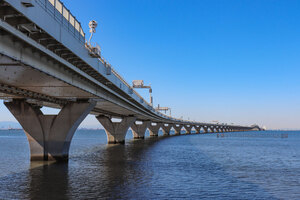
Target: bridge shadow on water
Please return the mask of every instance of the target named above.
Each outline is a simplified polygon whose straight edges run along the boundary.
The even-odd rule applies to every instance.
[[[190,141],[191,137],[199,137],[196,135],[182,136],[151,138],[143,140],[130,141],[124,145],[108,145],[97,148],[92,152],[85,155],[71,157],[69,163],[61,163],[33,162],[29,170],[0,178],[0,199],[140,199],[144,198],[149,199],[188,198],[201,198],[205,197],[221,199],[229,199],[242,197],[248,199],[260,197],[267,198],[271,197],[255,184],[246,183],[237,179],[223,170],[222,167],[200,151],[197,151],[191,146],[181,144],[177,145],[179,140]],[[241,194],[239,190],[247,187],[254,191],[252,194]],[[193,160],[196,155],[202,159],[203,163],[193,163]],[[215,182],[210,182],[213,175]],[[192,160],[186,162],[185,159]]]

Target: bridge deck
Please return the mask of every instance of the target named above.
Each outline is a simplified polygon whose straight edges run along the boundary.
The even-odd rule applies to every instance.
[[[61,107],[65,102],[72,101],[79,99],[89,99],[97,102],[96,106],[93,110],[93,114],[108,114],[112,116],[127,116],[134,115],[140,120],[150,120],[154,122],[190,124],[213,126],[218,124],[196,122],[178,119],[167,116],[157,111],[146,101],[114,70],[109,68],[109,65],[102,59],[94,58],[90,56],[84,44],[85,38],[80,24],[72,14],[57,0],[41,0],[29,1],[33,4],[28,7],[20,1],[12,0],[2,0],[0,3],[0,19],[0,54],[2,55],[0,61],[0,75],[1,91],[0,98],[26,98],[37,104],[55,107]]]

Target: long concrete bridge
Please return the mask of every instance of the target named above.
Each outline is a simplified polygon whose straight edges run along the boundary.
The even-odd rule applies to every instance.
[[[71,141],[75,131],[88,114],[93,113],[106,130],[108,143],[124,143],[127,131],[130,127],[135,138],[144,138],[145,132],[148,128],[152,137],[158,136],[158,131],[162,129],[164,135],[169,135],[172,127],[175,131],[175,135],[179,135],[184,127],[186,134],[191,134],[193,128],[198,133],[243,131],[260,130],[259,126],[243,126],[196,122],[173,118],[157,111],[130,86],[101,56],[96,57],[87,46],[84,32],[80,23],[64,5],[59,0],[0,0],[0,98],[5,100],[5,105],[22,126],[27,136],[30,145],[31,160],[63,160],[68,159],[68,154]],[[58,115],[45,115],[39,109],[44,106],[61,109]],[[111,118],[120,118],[121,122],[114,122]]]

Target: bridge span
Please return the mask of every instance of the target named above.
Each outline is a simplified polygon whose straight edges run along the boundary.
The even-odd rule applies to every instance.
[[[103,57],[96,57],[86,46],[85,34],[80,23],[70,11],[58,0],[0,0],[0,98],[5,100],[5,105],[22,126],[28,138],[32,160],[67,160],[71,141],[75,131],[88,114],[93,113],[106,130],[108,143],[124,143],[127,131],[130,127],[135,138],[144,138],[145,132],[148,128],[152,137],[158,136],[158,131],[162,128],[164,135],[169,135],[172,127],[175,131],[175,135],[179,135],[184,127],[186,134],[191,134],[193,127],[197,133],[243,131],[260,130],[259,126],[244,126],[197,122],[179,119],[165,115],[156,110],[131,87],[111,66]],[[58,115],[45,115],[39,109],[44,106],[61,109]],[[121,122],[114,122],[111,118],[120,118]]]

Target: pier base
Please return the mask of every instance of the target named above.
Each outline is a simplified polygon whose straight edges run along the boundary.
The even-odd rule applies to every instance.
[[[196,134],[200,134],[201,127],[200,126],[196,127],[198,126],[194,126],[196,131]]]
[[[169,136],[170,135],[170,131],[172,127],[171,123],[170,125],[169,123],[168,126],[165,126],[163,123],[161,127],[163,131],[163,135],[165,136]]]
[[[133,133],[134,139],[144,139],[146,130],[150,123],[150,121],[144,121],[142,122],[144,123],[140,124],[133,123],[131,127]]]
[[[101,123],[104,128],[107,135],[107,140],[108,144],[117,144],[115,143],[124,144],[125,142],[125,137],[128,130],[136,120],[136,117],[131,116],[129,117],[124,117],[121,122],[113,122],[112,123],[111,118],[108,117],[103,115],[100,115],[96,117],[100,123]]]
[[[185,131],[186,129],[186,134],[191,134],[191,132],[192,126],[184,125]]]
[[[175,131],[175,135],[180,135],[181,133],[182,128],[183,126],[182,125],[176,126],[177,125],[173,126],[173,127]]]
[[[156,123],[156,125],[152,125],[151,122],[148,128],[150,133],[150,137],[157,137],[158,135],[159,130],[162,125],[161,123]]]
[[[72,138],[77,128],[94,107],[97,103],[93,102],[72,102],[65,105],[61,110],[58,115],[44,115],[38,107],[28,103],[24,100],[14,100],[11,102],[4,102],[5,105],[19,122],[23,128],[29,141],[31,161],[38,160],[38,161],[45,160],[56,160],[54,161],[68,160],[69,149]]]

